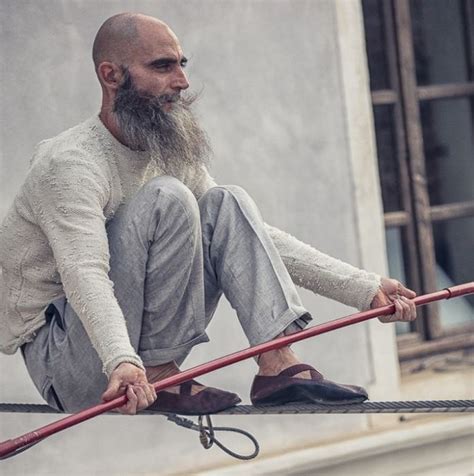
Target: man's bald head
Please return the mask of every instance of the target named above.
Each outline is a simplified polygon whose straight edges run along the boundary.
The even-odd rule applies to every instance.
[[[127,64],[131,55],[140,47],[142,31],[150,26],[158,27],[170,31],[168,26],[163,22],[153,17],[135,13],[121,13],[111,17],[104,22],[100,28],[95,38],[93,46],[93,59],[96,71],[101,62],[108,61],[117,64]]]
[[[102,104],[100,116],[104,123],[109,125],[129,146],[139,149],[151,149],[143,142],[143,133],[138,139],[126,134],[133,122],[140,133],[148,129],[150,137],[156,135],[156,119],[176,110],[180,121],[187,113],[186,109],[190,104],[179,94],[190,86],[184,71],[187,61],[183,53],[177,37],[165,23],[155,18],[135,13],[121,13],[106,20],[97,33],[93,48],[93,57],[98,78],[102,88]],[[186,123],[190,130],[195,130],[190,119]],[[175,129],[179,131],[179,124],[175,124]]]

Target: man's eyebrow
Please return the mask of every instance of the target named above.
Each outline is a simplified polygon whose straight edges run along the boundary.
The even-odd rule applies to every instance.
[[[165,57],[150,61],[149,66],[157,67],[162,66],[179,63],[178,62],[178,60],[174,57]],[[179,61],[180,64],[183,65],[187,64],[188,60],[187,58],[183,56]]]

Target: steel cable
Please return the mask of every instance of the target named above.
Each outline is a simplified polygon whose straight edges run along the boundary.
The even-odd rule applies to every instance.
[[[431,413],[474,412],[474,400],[432,400],[430,401],[394,401],[368,402],[356,404],[337,405],[319,404],[315,403],[311,404],[261,405],[256,406],[250,405],[239,405],[214,414],[220,415],[295,414],[311,414],[368,413]],[[0,413],[26,413],[49,414],[61,414],[63,413],[47,405],[41,404],[0,403]],[[166,413],[148,410],[143,410],[138,415],[170,415]],[[106,414],[119,415],[115,411]]]
[[[239,405],[217,413],[213,415],[261,415],[328,414],[381,413],[421,413],[474,412],[474,400],[436,400],[432,401],[403,401],[369,402],[357,404],[338,405],[316,404],[291,404],[272,406],[265,406]],[[182,427],[199,432],[200,442],[204,449],[210,449],[214,444],[227,454],[239,460],[249,460],[255,458],[259,453],[259,445],[257,439],[247,431],[238,428],[223,426],[214,426],[211,419],[210,415],[202,415],[198,417],[198,423],[174,414],[144,410],[137,415],[157,415],[166,416],[168,420]],[[254,451],[247,455],[242,455],[231,450],[218,440],[215,433],[219,431],[223,431],[241,434],[250,440],[254,446]],[[0,403],[0,412],[11,413],[56,414],[63,413],[47,405],[39,404]],[[6,457],[14,456],[36,444],[32,443]],[[120,415],[119,413],[111,412],[107,414]],[[207,424],[203,423],[205,418]]]

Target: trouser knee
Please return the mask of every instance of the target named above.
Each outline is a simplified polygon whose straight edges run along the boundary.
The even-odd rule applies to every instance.
[[[149,181],[140,189],[139,193],[146,201],[155,200],[155,204],[159,206],[160,202],[157,198],[163,199],[170,204],[180,205],[178,206],[176,211],[184,211],[189,217],[198,217],[199,213],[196,199],[190,190],[179,180],[171,176],[162,176],[153,178]]]
[[[235,185],[221,185],[210,188],[199,200],[199,205],[201,212],[209,207],[215,207],[222,204],[225,201],[236,204],[241,208],[246,209],[250,208],[256,211],[258,210],[253,200],[243,187]]]
[[[178,180],[168,176],[154,178],[141,187],[129,202],[118,210],[113,219],[108,223],[107,228],[111,258],[111,264],[128,261],[141,263],[147,260],[151,244],[161,243],[163,247],[178,248],[180,242],[188,240],[199,242],[201,237],[199,209],[195,198],[189,189]]]

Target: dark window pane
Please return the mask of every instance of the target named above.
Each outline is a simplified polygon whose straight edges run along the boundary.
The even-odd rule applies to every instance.
[[[366,47],[369,64],[370,82],[371,90],[386,89],[390,89],[389,77],[384,33],[385,27],[383,15],[382,2],[379,0],[363,0],[362,4],[363,10],[365,31]]]
[[[421,103],[420,110],[423,129],[424,150],[426,159],[426,168],[430,201],[431,205],[436,205],[470,200],[474,199],[474,144],[471,99],[464,98],[446,99]]]
[[[434,223],[433,227],[436,259],[436,270],[438,289],[474,280],[474,255],[473,251],[474,231],[474,217],[465,218]],[[474,323],[474,295],[463,297],[446,301],[440,304],[441,321],[444,328],[450,328],[469,323]]]
[[[416,67],[417,84],[422,85],[468,81],[467,56],[467,50],[464,40],[465,23],[463,18],[461,0],[411,0],[412,28]]]
[[[401,210],[401,202],[399,178],[399,171],[395,138],[393,105],[385,106],[374,106],[374,117],[376,132],[376,139],[379,168],[379,172],[381,183],[384,212],[398,211]]]
[[[401,234],[401,228],[390,228],[386,230],[386,242],[389,273],[390,277],[398,280],[403,283],[406,283],[406,275],[404,265],[404,258]],[[410,323],[406,322],[396,322],[395,325],[397,334],[404,334],[410,332]]]

